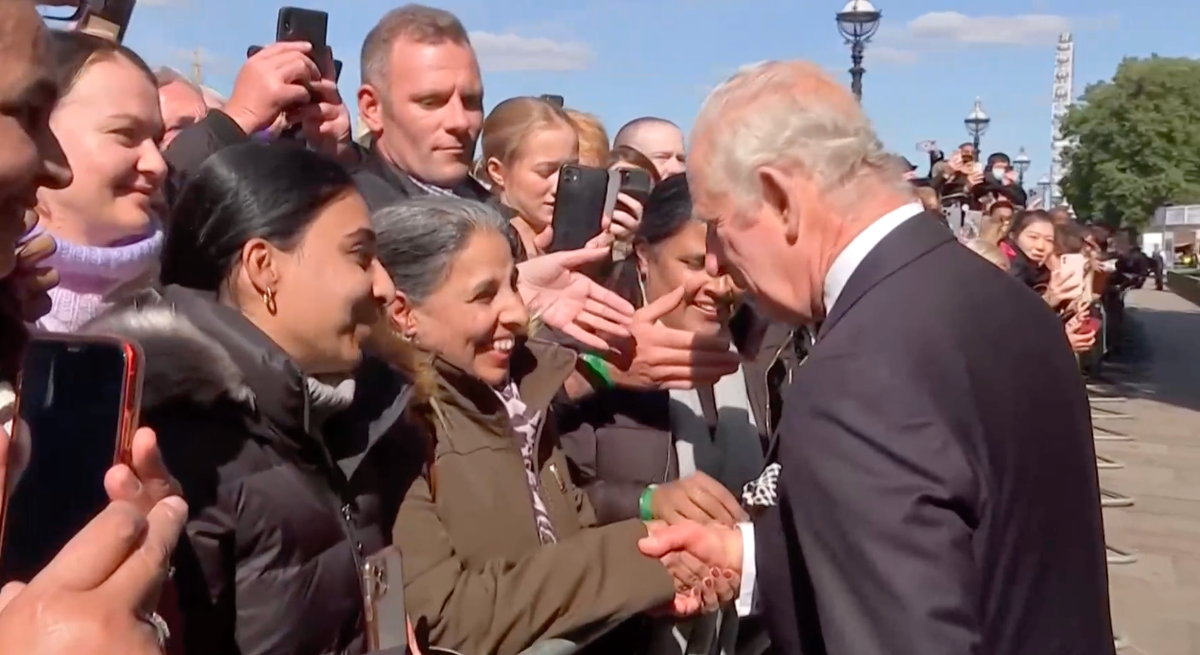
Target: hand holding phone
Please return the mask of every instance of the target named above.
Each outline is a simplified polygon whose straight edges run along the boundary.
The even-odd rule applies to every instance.
[[[23,362],[17,402],[17,414],[36,438],[28,441],[27,466],[12,491],[0,499],[0,582],[30,580],[91,519],[109,503],[105,479],[113,465],[132,463],[133,436],[137,425],[141,385],[141,353],[135,344],[110,337],[63,335],[38,335],[30,342]]]
[[[620,177],[607,169],[568,164],[560,169],[552,222],[552,239],[548,252],[581,249],[592,239],[600,234],[603,229],[605,216],[611,216],[619,191]]]
[[[81,0],[84,4],[82,14],[76,27],[79,31],[122,43],[134,10],[136,0]]]

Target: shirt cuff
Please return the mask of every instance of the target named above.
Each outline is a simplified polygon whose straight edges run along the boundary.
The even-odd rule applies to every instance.
[[[743,553],[742,557],[741,580],[739,595],[735,602],[735,607],[738,616],[743,618],[751,614],[753,607],[753,601],[756,584],[756,570],[754,526],[751,522],[737,523],[737,528],[741,532]]]

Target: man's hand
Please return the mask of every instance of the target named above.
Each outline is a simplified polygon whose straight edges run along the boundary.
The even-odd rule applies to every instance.
[[[983,171],[973,170],[966,174],[966,183],[968,188],[973,188],[979,186],[984,181],[984,175]]]
[[[738,370],[740,359],[726,338],[707,336],[667,327],[660,322],[661,318],[684,304],[686,298],[698,290],[682,286],[638,310],[628,328],[632,338],[621,350],[621,357],[615,362],[620,369],[614,371],[614,380],[623,387],[648,390],[663,389],[687,389],[714,383],[721,378]]]
[[[47,655],[161,655],[157,629],[144,618],[154,607],[167,574],[170,558],[188,516],[184,500],[173,496],[156,503],[147,515],[130,503],[119,502],[111,504],[72,539],[46,567],[26,586],[13,582],[0,591],[0,641],[8,652]]]
[[[313,102],[317,93],[328,94],[328,87],[318,67],[309,56],[312,46],[306,42],[279,42],[267,46],[247,60],[238,75],[232,95],[224,111],[249,136],[272,125],[281,113]]]
[[[319,58],[321,78],[310,85],[313,102],[304,106],[297,114],[301,124],[306,141],[316,149],[334,158],[340,158],[345,155],[347,149],[352,150],[352,128],[349,111],[341,98],[336,81],[336,73],[332,49],[328,48]]]
[[[577,270],[611,255],[607,248],[586,248],[581,250],[559,252],[532,258],[517,265],[518,273],[518,291],[532,313],[539,317],[542,322],[574,338],[590,348],[600,351],[610,351],[613,343],[629,338],[630,333],[627,327],[634,313],[631,305],[620,296],[600,286]]]
[[[735,600],[740,588],[740,575],[742,563],[742,537],[738,529],[717,525],[704,526],[689,521],[665,527],[657,523],[647,524],[649,536],[639,541],[639,548],[644,555],[659,558],[676,580],[676,597],[672,607],[677,616],[689,616],[699,612],[713,611],[721,604]]]
[[[693,521],[703,524],[716,523],[731,527],[749,519],[737,500],[724,486],[703,472],[696,472],[690,476],[656,487],[651,498],[651,505],[655,517],[672,525],[685,521]]]

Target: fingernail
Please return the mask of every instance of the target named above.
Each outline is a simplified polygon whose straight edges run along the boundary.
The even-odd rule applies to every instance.
[[[720,569],[714,567],[710,569],[710,574],[714,577],[720,577],[721,573]]]
[[[714,581],[710,578],[705,578],[704,581],[704,586],[708,588],[712,588],[714,585]]]
[[[186,502],[180,496],[169,496],[158,502],[167,506],[173,514],[177,514],[186,515],[188,510]]]
[[[733,577],[733,572],[729,570],[725,570],[722,575],[727,579],[732,579]]]
[[[120,485],[122,492],[131,496],[135,496],[140,493],[142,489],[142,485],[139,479],[129,470],[128,474],[123,476]]]

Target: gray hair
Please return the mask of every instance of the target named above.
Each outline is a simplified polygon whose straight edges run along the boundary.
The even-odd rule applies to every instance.
[[[902,193],[911,195],[911,188],[877,136],[867,116],[849,94],[822,70],[808,63],[771,61],[746,66],[713,90],[703,104],[696,121],[696,133],[703,131],[707,140],[705,157],[716,193],[727,193],[740,202],[756,197],[759,184],[756,173],[761,166],[787,164],[798,165],[829,192],[841,192],[863,176],[872,173]]]
[[[417,43],[435,45],[448,42],[470,46],[468,33],[459,19],[448,11],[418,4],[407,4],[386,13],[369,32],[363,42],[360,65],[362,82],[379,87],[387,86],[392,47],[396,40],[403,38]]]
[[[512,246],[508,221],[492,206],[476,201],[450,196],[427,196],[409,200],[380,209],[373,216],[379,259],[397,287],[416,303],[421,303],[440,286],[456,256],[464,249],[471,236],[482,231],[497,232]]]
[[[158,68],[154,71],[154,75],[158,88],[162,88],[171,84],[180,83],[192,89],[198,93],[202,94],[201,88],[181,73],[175,69],[167,66],[163,66]]]

